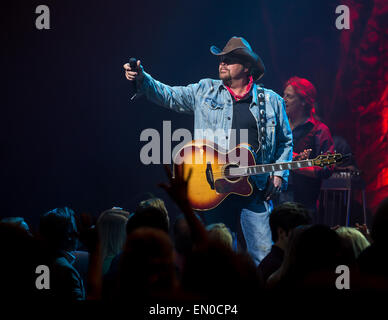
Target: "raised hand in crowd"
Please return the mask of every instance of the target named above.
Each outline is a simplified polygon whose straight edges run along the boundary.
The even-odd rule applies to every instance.
[[[165,190],[178,206],[182,211],[185,217],[190,228],[194,243],[198,244],[202,244],[206,242],[208,238],[208,235],[206,229],[196,216],[193,211],[190,204],[187,194],[188,182],[192,173],[191,169],[186,176],[185,171],[185,167],[184,162],[182,165],[176,166],[174,172],[174,177],[170,169],[167,165],[164,165],[165,171],[169,181],[169,184],[160,183],[159,186]]]

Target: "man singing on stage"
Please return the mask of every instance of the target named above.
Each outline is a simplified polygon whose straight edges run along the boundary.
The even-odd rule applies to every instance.
[[[186,86],[168,86],[154,79],[147,73],[143,71],[140,61],[137,61],[137,68],[133,71],[128,63],[124,65],[126,79],[136,81],[136,85],[138,94],[144,94],[150,101],[178,112],[184,112],[194,114],[194,123],[195,135],[199,132],[206,132],[207,128],[215,132],[223,132],[217,139],[216,143],[222,148],[226,150],[233,148],[230,135],[231,129],[235,129],[237,143],[248,143],[256,153],[256,163],[274,163],[292,161],[292,134],[286,113],[283,99],[273,91],[259,87],[256,83],[264,74],[264,64],[245,39],[241,37],[232,37],[227,43],[222,51],[213,45],[210,49],[212,54],[219,57],[219,80],[203,79],[197,83]],[[239,219],[240,243],[249,253],[257,265],[267,254],[271,248],[271,233],[268,221],[271,207],[271,197],[287,186],[288,170],[272,172],[271,176],[264,174],[250,177],[254,186],[254,193],[248,197],[229,197],[228,201],[231,205],[223,208],[223,215],[237,215]],[[248,134],[245,140],[239,133],[243,129],[248,130]],[[195,136],[194,139],[205,139],[209,137]]]

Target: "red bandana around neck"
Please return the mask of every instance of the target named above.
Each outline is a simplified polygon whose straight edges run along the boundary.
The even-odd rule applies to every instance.
[[[236,101],[238,101],[242,99],[247,96],[247,95],[250,91],[253,85],[253,78],[251,75],[249,78],[249,82],[247,86],[244,94],[242,95],[238,95],[234,93],[230,87],[225,85],[225,86],[230,93]]]

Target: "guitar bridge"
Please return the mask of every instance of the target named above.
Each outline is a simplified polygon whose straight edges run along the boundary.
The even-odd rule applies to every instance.
[[[206,177],[207,181],[209,184],[211,188],[212,189],[214,190],[215,189],[214,180],[211,164],[210,162],[207,163],[206,172]]]

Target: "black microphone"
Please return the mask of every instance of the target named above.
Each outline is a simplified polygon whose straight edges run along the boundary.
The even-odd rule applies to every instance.
[[[132,81],[131,82],[131,100],[132,100],[136,97],[137,89],[136,84],[136,80]],[[132,71],[136,71],[137,67],[137,59],[133,57],[129,59],[129,64]]]

